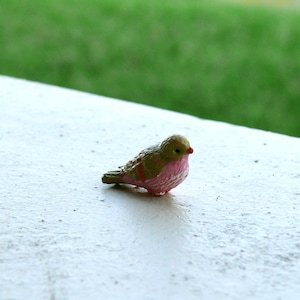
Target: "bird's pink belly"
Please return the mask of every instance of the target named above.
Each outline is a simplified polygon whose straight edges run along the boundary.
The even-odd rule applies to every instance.
[[[188,162],[188,156],[181,158],[181,161],[172,162],[165,166],[160,175],[154,178],[144,180],[144,182],[135,180],[126,175],[125,175],[123,179],[124,183],[129,183],[147,189],[149,193],[157,195],[161,195],[176,187],[178,185],[188,176],[189,169]]]

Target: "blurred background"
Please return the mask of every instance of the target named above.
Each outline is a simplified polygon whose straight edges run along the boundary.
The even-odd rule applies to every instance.
[[[286,134],[300,137],[300,8],[295,1],[276,1],[174,0],[62,0],[41,1],[37,0],[0,0],[0,74],[23,78],[164,108],[197,116]]]

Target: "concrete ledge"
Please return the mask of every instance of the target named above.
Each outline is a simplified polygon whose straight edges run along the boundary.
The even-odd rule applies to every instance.
[[[222,299],[300,299],[300,140],[292,137],[204,120],[181,114],[32,82],[0,76],[0,163],[1,167],[0,202],[0,299]],[[173,133],[181,133],[188,137],[195,151],[190,158],[190,174],[188,179],[166,196],[159,198],[125,187],[116,188],[102,185],[100,179],[103,172],[124,163],[143,148],[161,140]]]

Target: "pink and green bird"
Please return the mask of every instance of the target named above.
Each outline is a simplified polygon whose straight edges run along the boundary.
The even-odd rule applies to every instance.
[[[153,146],[141,151],[135,158],[117,170],[108,172],[103,175],[102,180],[103,183],[112,184],[116,184],[123,183],[145,188],[150,194],[159,195],[163,195],[178,185],[187,177],[189,170],[188,157],[193,151],[187,138],[181,135],[172,135],[159,144]]]

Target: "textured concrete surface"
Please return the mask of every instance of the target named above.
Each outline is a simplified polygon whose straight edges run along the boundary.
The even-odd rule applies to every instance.
[[[144,106],[31,82],[4,77],[0,77],[0,286],[0,300],[27,299],[248,299],[300,299],[300,139],[201,119]],[[164,197],[153,197],[136,189],[103,185],[100,181],[102,173],[124,163],[143,148],[161,140],[173,133],[181,133],[188,137],[195,151],[190,157],[190,174],[187,180]]]

